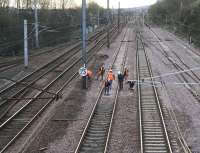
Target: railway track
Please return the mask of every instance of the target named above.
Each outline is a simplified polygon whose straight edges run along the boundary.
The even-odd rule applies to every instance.
[[[1,123],[0,128],[0,153],[2,153],[8,149],[10,145],[18,139],[20,135],[24,133],[33,123],[33,122],[37,120],[40,116],[47,108],[50,104],[56,100],[56,95],[60,95],[62,91],[72,80],[78,76],[78,68],[81,66],[82,62],[81,58],[77,58],[79,59],[74,60],[74,62],[69,65],[55,78],[49,83],[40,91],[35,95],[33,99],[28,99],[24,105],[17,110],[10,116],[4,121]],[[105,43],[105,39],[103,39],[107,36],[102,36],[103,38],[102,39],[97,41],[94,45],[90,47],[88,51],[87,50],[88,61],[93,57],[96,52],[95,51],[99,50]],[[114,38],[116,35],[116,29],[112,31],[112,34]],[[104,40],[103,42],[102,44],[102,40]],[[54,93],[53,97],[52,93]]]
[[[138,32],[137,39],[137,76],[138,84],[137,88],[138,94],[138,98],[139,106],[138,104],[139,113],[139,117],[140,139],[140,146],[141,153],[172,153],[172,150],[167,130],[164,118],[162,107],[159,98],[158,94],[157,89],[155,86],[154,80],[152,78],[153,76],[149,60],[145,49],[144,44]],[[152,84],[148,85],[142,83],[145,78],[151,78]]]
[[[179,61],[177,61],[173,58],[167,52],[159,42],[160,49],[151,43],[149,44],[151,44],[162,53],[175,68],[179,71],[185,71],[187,69],[191,71],[187,71],[183,73],[180,73],[180,76],[183,76],[179,79],[183,80],[184,83],[185,81],[186,86],[185,86],[194,97],[199,101],[200,101],[199,93],[198,88],[195,88],[196,84],[195,86],[191,84],[190,85],[191,81],[194,81],[194,83],[199,84],[200,80],[200,77],[192,70],[190,70],[191,68],[179,57],[177,53],[170,48],[170,46],[168,46],[168,47],[172,53],[176,58]],[[159,36],[149,27],[152,32],[156,37],[159,41],[160,40]],[[184,66],[185,68],[182,67]]]
[[[174,122],[174,126],[176,130],[177,135],[177,139],[176,140],[174,140],[178,142],[175,144],[172,143],[172,147],[179,151],[177,152],[191,153],[191,151],[181,131],[181,129],[179,125],[178,120],[177,120],[175,112],[173,110],[172,105],[170,105],[171,109],[170,110],[166,110],[168,115],[170,116],[172,121]],[[180,71],[184,71],[184,68],[181,66],[185,66],[186,69],[192,69],[186,64],[185,64],[183,60],[178,56],[176,52],[171,49],[170,46],[168,46],[170,50],[175,56],[178,60],[179,61],[177,61],[170,56],[169,55],[162,46],[163,45],[159,44],[160,48],[159,48],[146,39],[141,35],[141,37],[151,44],[156,50],[160,51],[163,56],[167,58],[170,63],[172,63],[172,64],[176,69]],[[188,81],[188,77],[194,81],[197,81],[198,84],[199,80],[199,76],[194,73],[196,72],[190,71],[188,72],[179,74],[182,76],[183,81],[186,83],[190,82]],[[189,90],[193,95],[197,98],[196,92],[193,90],[191,85],[189,84],[188,84]],[[152,31],[154,35],[155,35],[159,42],[160,39],[158,35],[153,31]],[[164,82],[162,82],[162,86],[166,91],[166,86]],[[150,28],[149,26],[150,30],[152,30],[151,27]],[[178,65],[181,64],[183,65]],[[178,145],[179,143],[179,147]]]
[[[196,57],[200,57],[200,52],[199,54],[196,50],[195,52],[195,49],[194,49],[189,45],[184,42],[180,37],[178,38],[175,37],[172,33],[168,32],[168,34],[172,37],[178,42],[185,48],[189,49]]]
[[[114,92],[113,90],[114,97],[109,97],[102,94],[103,90],[103,86],[102,86],[97,99],[94,106],[86,125],[78,145],[75,151],[75,153],[94,153],[94,152],[98,153],[102,153],[102,152],[106,153],[107,151],[109,141],[109,137],[111,132],[113,119],[114,118],[115,110],[118,98],[119,88],[117,84]],[[122,50],[122,46],[126,44],[121,42],[119,49],[115,52],[114,58],[111,65],[111,68],[119,69],[123,70],[123,68],[125,64],[127,53],[127,45],[125,50]],[[114,65],[119,62],[117,59],[119,54],[123,57],[122,63],[121,67]],[[123,39],[123,41],[125,37],[128,29],[127,29],[124,35]]]
[[[0,101],[0,124],[2,121],[2,117],[4,117],[11,108],[21,100],[22,100],[25,95],[28,95],[26,94],[34,89],[36,90],[38,89],[45,90],[41,88],[43,88],[44,84],[42,87],[40,84],[39,88],[37,84],[37,88],[34,88],[36,83],[43,79],[48,78],[48,77],[51,73],[55,73],[55,70],[59,68],[59,66],[65,63],[72,63],[77,60],[81,56],[77,56],[79,53],[80,48],[78,47],[76,48],[74,48],[56,60],[57,61],[50,62],[50,64],[45,66],[45,67],[37,71],[31,75],[23,79],[19,82],[12,84],[14,85],[6,89],[2,92],[1,91],[0,96],[2,98]],[[87,48],[90,50],[96,45],[98,45],[104,43],[105,34],[103,35],[95,38],[100,40],[93,44],[91,48]],[[11,99],[12,100],[8,100],[4,99],[5,96],[5,98],[7,97]],[[57,71],[57,75],[62,72],[62,71],[58,72]]]
[[[2,72],[14,67],[20,65],[18,64],[22,64],[24,59],[22,58],[24,57],[17,57],[19,58],[9,61],[11,60],[7,60],[3,62],[0,62],[0,72]],[[48,49],[39,53],[35,54],[29,55],[31,57],[40,56],[40,55],[48,53],[57,51],[65,49],[67,46],[64,44],[60,45],[59,45],[55,47],[53,47],[50,49]],[[91,42],[91,40],[94,40],[98,38],[101,34],[105,32],[105,30],[106,29],[102,28],[100,30],[89,36],[89,42]],[[81,48],[81,42],[77,42],[76,41],[75,46],[80,46]]]

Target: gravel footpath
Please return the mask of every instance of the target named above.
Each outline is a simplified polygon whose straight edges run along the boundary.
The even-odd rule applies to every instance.
[[[171,110],[171,106],[178,120],[181,131],[186,141],[193,152],[197,152],[200,151],[200,113],[200,104],[195,98],[188,90],[185,86],[181,85],[176,85],[172,83],[177,82],[183,82],[181,75],[171,75],[166,77],[162,77],[156,81],[162,81],[165,85],[165,89],[161,87],[160,92],[164,103],[167,108]],[[193,58],[199,58],[186,48],[180,42],[175,39],[165,31],[155,28],[155,32],[159,35],[159,37],[163,40],[169,39],[173,41],[163,41],[162,43],[165,47],[166,51],[169,53],[172,58],[175,58],[170,50],[173,49],[184,61],[185,63],[191,67],[195,67],[199,66],[199,62]],[[151,49],[152,50],[148,50],[148,54],[150,57],[151,62],[154,73],[154,75],[161,75],[166,73],[175,72],[177,71],[171,63],[161,54],[159,50],[156,50],[156,48],[146,42]],[[149,30],[145,29],[145,37],[151,38],[151,40],[156,40],[155,38]],[[158,48],[159,47],[158,43],[154,42]],[[199,75],[199,71],[195,73]]]

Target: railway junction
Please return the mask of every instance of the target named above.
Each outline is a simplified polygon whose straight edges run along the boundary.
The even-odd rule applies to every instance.
[[[24,69],[19,60],[5,61],[1,63],[0,82],[1,80],[0,93],[0,153],[7,153],[73,153],[142,153],[197,153],[200,149],[200,120],[199,116],[200,112],[199,84],[200,76],[199,68],[200,60],[200,52],[173,34],[161,28],[153,27],[148,24],[142,24],[141,18],[130,17],[128,21],[121,24],[120,28],[114,24],[109,30],[110,36],[110,48],[106,47],[106,40],[107,36],[106,29],[102,28],[88,36],[88,44],[86,50],[87,62],[86,60],[87,68],[93,72],[93,77],[87,81],[87,89],[82,89],[82,76],[79,75],[78,71],[83,65],[81,58],[81,43],[79,42],[72,45],[63,45],[32,57],[28,69]],[[112,84],[112,88],[109,95],[104,95],[104,83],[111,68],[116,77]],[[117,75],[118,71],[124,71],[125,66],[129,71],[128,79],[124,81],[124,88],[120,90],[118,84]],[[103,80],[97,79],[97,69],[103,64],[106,71]],[[133,89],[130,89],[128,81],[133,79],[135,82]]]

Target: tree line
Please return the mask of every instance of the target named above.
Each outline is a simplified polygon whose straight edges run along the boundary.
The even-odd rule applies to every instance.
[[[38,4],[39,31],[39,35],[40,47],[52,46],[57,44],[64,43],[73,39],[74,40],[81,39],[81,8],[77,6],[73,0],[37,0]],[[26,19],[28,20],[28,31],[29,45],[29,49],[33,49],[35,48],[34,17],[34,9],[35,5],[34,0],[15,0],[14,2],[9,0],[0,0],[0,56],[19,55],[23,53],[23,20]],[[95,3],[92,2],[88,4],[87,11],[87,24],[93,26],[97,24],[97,20],[98,12],[99,10],[100,24],[106,24],[106,10]]]
[[[173,30],[174,32],[179,33],[187,37],[194,43],[198,45],[200,45],[200,28],[199,30],[200,24],[200,0],[160,0],[149,9],[149,16],[151,21],[155,24],[160,25],[164,25]]]
[[[15,1],[9,0],[0,0],[0,6],[1,8],[10,7],[12,6],[18,9],[29,9],[34,7],[36,1],[37,3],[37,4],[40,8],[49,9],[65,9],[71,7],[75,7],[77,6],[75,2],[72,0],[13,0]]]

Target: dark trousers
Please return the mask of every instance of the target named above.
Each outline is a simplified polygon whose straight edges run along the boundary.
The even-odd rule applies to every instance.
[[[119,81],[119,89],[123,89],[123,81]]]
[[[112,88],[112,82],[114,81],[110,80],[109,81],[109,85],[110,83],[109,87],[110,91]]]
[[[101,80],[103,80],[104,74],[99,74],[101,75],[97,75],[97,79],[98,81],[100,76]]]
[[[109,88],[111,87],[107,86],[103,89],[105,90],[105,95],[108,95],[109,93]]]

